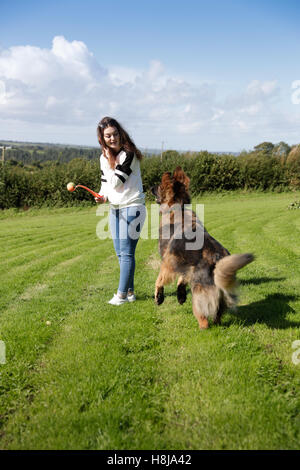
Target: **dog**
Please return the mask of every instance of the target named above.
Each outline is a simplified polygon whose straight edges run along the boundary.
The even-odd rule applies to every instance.
[[[155,284],[155,301],[158,306],[164,302],[164,286],[178,279],[177,286],[177,300],[182,305],[186,300],[186,285],[190,284],[192,295],[192,309],[201,330],[209,327],[209,318],[215,324],[220,324],[222,315],[226,309],[235,307],[237,303],[237,295],[236,290],[237,286],[236,273],[240,269],[253,261],[254,257],[251,253],[237,254],[233,255],[208,233],[194,211],[186,207],[191,201],[189,190],[190,180],[181,167],[177,167],[172,175],[169,171],[164,173],[160,184],[152,187],[151,190],[160,206],[161,217],[159,231],[159,250],[161,257],[160,271]]]

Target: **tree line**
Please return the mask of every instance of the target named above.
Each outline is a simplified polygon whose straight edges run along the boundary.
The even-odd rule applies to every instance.
[[[153,155],[143,159],[141,163],[141,169],[144,189],[148,196],[151,197],[150,187],[160,182],[162,174],[166,171],[173,171],[176,166],[180,165],[191,179],[190,189],[193,196],[209,191],[246,190],[261,190],[284,191],[294,189],[300,189],[300,145],[290,146],[283,142],[275,145],[270,142],[263,142],[255,147],[251,152],[243,151],[238,155],[210,153],[206,151],[196,152],[179,152],[171,150],[166,151],[161,155]],[[58,148],[46,149],[43,159],[36,159],[36,153],[42,150],[35,147],[21,156],[22,149],[12,149],[8,152],[12,158],[7,158],[4,163],[0,163],[0,209],[14,208],[26,208],[34,206],[63,206],[88,204],[94,204],[93,198],[86,191],[79,189],[70,194],[65,187],[70,180],[76,184],[82,184],[99,192],[100,186],[99,149],[88,148],[84,149],[76,148],[76,152],[70,147]],[[19,153],[9,153],[15,150]],[[28,160],[23,157],[26,153]]]
[[[27,144],[17,143],[19,144],[0,142],[0,147],[8,147],[5,151],[5,160],[9,162],[13,166],[19,166],[32,165],[36,167],[42,167],[43,164],[50,161],[66,163],[75,158],[84,158],[88,160],[93,160],[99,156],[100,149],[93,147],[76,147],[51,144]]]

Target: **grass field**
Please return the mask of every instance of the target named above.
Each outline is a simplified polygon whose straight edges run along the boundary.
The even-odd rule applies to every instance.
[[[166,301],[158,308],[153,301],[154,284],[158,270],[157,240],[140,240],[137,250],[136,292],[138,301],[117,308],[107,304],[118,284],[118,264],[110,239],[100,241],[96,236],[97,217],[95,208],[42,209],[19,213],[8,211],[0,213],[1,266],[0,277],[0,339],[6,344],[6,364],[0,364],[0,449],[298,449],[300,422],[300,364],[292,362],[292,342],[300,339],[300,210],[286,210],[289,203],[300,198],[300,193],[266,194],[208,195],[197,201],[205,204],[205,224],[210,233],[233,253],[254,252],[257,260],[240,272],[240,303],[236,313],[226,313],[220,325],[200,332],[191,308],[191,294],[183,306],[177,303],[174,286],[166,287]]]

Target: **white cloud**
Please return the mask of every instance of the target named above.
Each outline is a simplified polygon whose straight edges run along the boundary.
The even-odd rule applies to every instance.
[[[280,111],[280,90],[276,81],[251,81],[242,92],[234,93],[221,102],[217,97],[217,85],[206,83],[193,85],[181,78],[169,76],[165,66],[158,60],[151,60],[146,71],[116,65],[106,68],[100,65],[82,41],[69,41],[62,36],[56,36],[49,50],[31,46],[16,46],[0,52],[0,137],[18,140],[43,140],[44,135],[48,141],[96,144],[95,130],[96,124],[103,115],[112,115],[121,121],[133,135],[139,145],[155,147],[164,139],[169,147],[188,148],[200,148],[209,147],[213,150],[228,144],[228,135],[232,134],[231,149],[235,149],[238,135],[242,143],[245,133],[257,143],[260,133],[265,132],[266,136],[283,124],[281,129],[288,129],[292,122],[294,127],[299,125],[299,120],[284,116]]]
[[[108,67],[109,71],[109,77],[111,80],[113,85],[119,86],[125,83],[130,83],[134,84],[135,81],[137,77],[142,75],[142,72],[132,68],[115,65],[113,65]]]

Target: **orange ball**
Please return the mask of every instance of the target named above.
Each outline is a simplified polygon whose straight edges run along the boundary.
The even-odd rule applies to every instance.
[[[75,191],[75,184],[71,182],[69,183],[68,183],[67,187],[68,191],[72,192]]]

